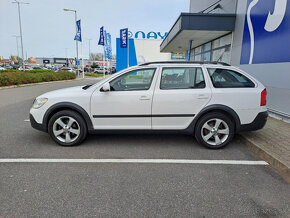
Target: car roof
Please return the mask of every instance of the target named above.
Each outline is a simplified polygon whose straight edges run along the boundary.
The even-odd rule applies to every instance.
[[[206,64],[207,65],[217,65],[230,66],[232,65],[223,62],[219,62],[215,61],[211,62],[207,61],[160,61],[156,62],[148,62],[138,65],[141,66],[158,65],[182,65],[195,64],[195,65],[197,64],[202,65]]]

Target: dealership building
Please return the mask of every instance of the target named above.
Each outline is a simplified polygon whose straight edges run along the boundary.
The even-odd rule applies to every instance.
[[[222,61],[237,66],[255,77],[259,80],[267,87],[268,93],[268,107],[272,112],[285,117],[290,117],[290,24],[290,1],[286,0],[217,0],[190,0],[190,4],[189,13],[182,13],[178,18],[160,45],[160,52],[169,53],[182,53],[186,52],[188,60],[195,61]]]

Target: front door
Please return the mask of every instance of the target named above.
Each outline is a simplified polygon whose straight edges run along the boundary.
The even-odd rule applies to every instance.
[[[115,78],[110,81],[110,91],[106,92],[102,91],[101,88],[96,89],[91,98],[91,116],[93,120],[94,129],[151,129],[151,110],[154,87],[153,85],[156,71],[156,68],[143,68],[135,70],[123,74]]]

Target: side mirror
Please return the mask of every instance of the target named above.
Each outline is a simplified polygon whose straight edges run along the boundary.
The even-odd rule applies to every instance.
[[[110,84],[111,83],[107,82],[102,86],[101,91],[107,92],[110,91]]]

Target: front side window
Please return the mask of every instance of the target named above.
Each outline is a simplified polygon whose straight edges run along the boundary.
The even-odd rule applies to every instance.
[[[214,68],[208,68],[208,71],[210,75],[213,85],[216,88],[240,88],[251,87],[255,87],[255,84],[249,79],[245,76],[237,72],[230,70],[226,69]]]
[[[143,90],[147,90],[150,88],[155,71],[155,67],[151,69],[141,69],[132,71],[128,73],[126,73],[118,77],[110,82],[111,90],[112,91],[124,91]]]
[[[160,89],[166,89],[164,90],[173,89],[186,89],[201,88],[205,88],[205,83],[203,75],[202,70],[201,68],[193,67],[188,67],[186,68],[163,68],[161,78]]]

